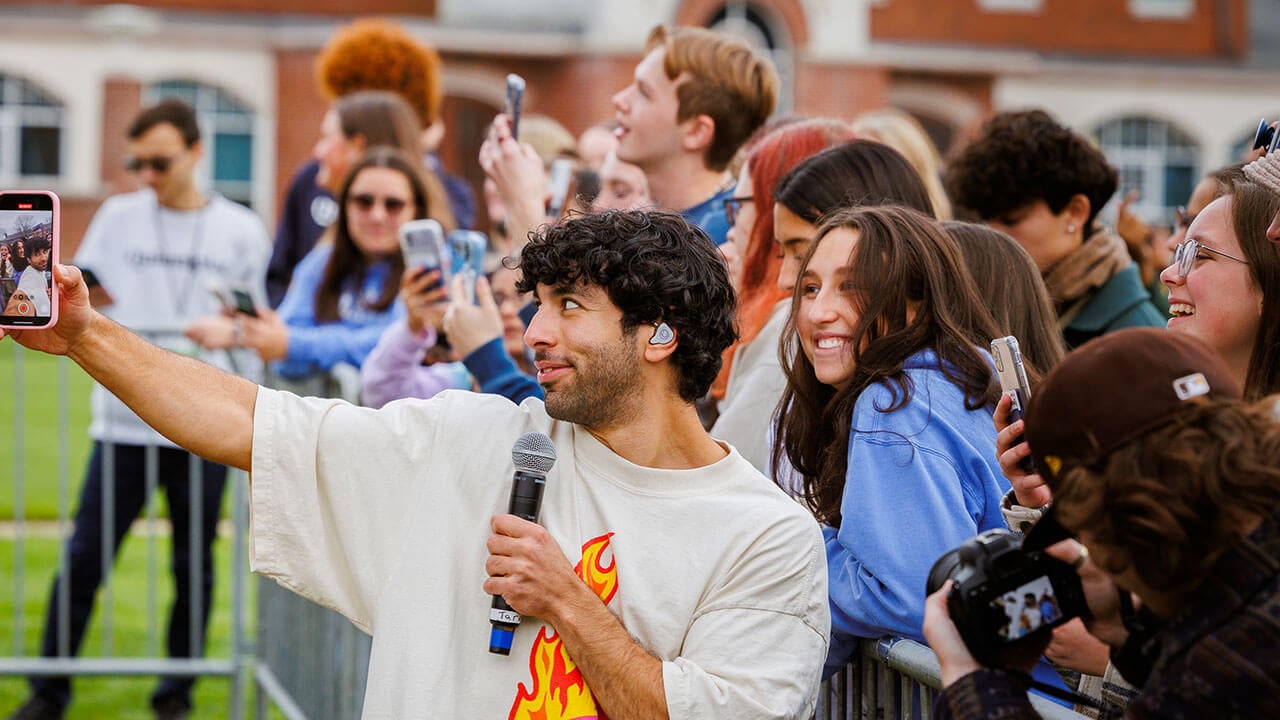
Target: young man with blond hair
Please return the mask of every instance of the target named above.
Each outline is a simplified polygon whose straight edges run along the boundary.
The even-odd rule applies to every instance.
[[[705,231],[717,245],[724,243],[729,229],[722,203],[733,194],[733,177],[728,168],[740,146],[764,124],[775,108],[779,82],[774,65],[743,42],[703,28],[659,26],[652,29],[646,43],[646,55],[636,67],[633,82],[612,97],[618,124],[617,158],[644,169],[654,202],[660,207],[676,211]]]

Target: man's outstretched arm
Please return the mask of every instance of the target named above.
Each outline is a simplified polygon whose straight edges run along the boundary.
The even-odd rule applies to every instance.
[[[253,415],[258,388],[254,383],[222,371],[203,362],[158,348],[92,309],[80,271],[72,266],[56,265],[53,276],[59,287],[59,318],[54,328],[38,330],[0,330],[0,338],[8,335],[25,347],[56,355],[66,355],[159,432],[183,448],[208,459],[245,470],[250,469],[253,433]]]

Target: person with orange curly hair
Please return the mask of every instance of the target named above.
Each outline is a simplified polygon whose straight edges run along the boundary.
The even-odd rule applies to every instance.
[[[333,102],[358,92],[379,90],[397,93],[412,108],[420,124],[425,165],[440,180],[457,227],[472,228],[475,218],[475,195],[464,179],[447,174],[435,150],[443,139],[443,124],[439,121],[443,94],[440,55],[395,22],[379,18],[361,18],[339,29],[316,58],[314,70],[319,94]],[[270,304],[276,308],[287,289],[294,268],[336,217],[338,208],[325,184],[316,182],[322,166],[316,157],[311,159],[296,172],[287,191],[267,276],[267,288]],[[357,138],[343,136],[343,140],[358,146]],[[341,183],[342,177],[334,177],[329,184]],[[360,147],[351,155],[358,156],[366,147]]]

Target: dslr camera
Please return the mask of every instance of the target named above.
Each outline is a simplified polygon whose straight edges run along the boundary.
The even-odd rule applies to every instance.
[[[928,594],[935,593],[949,578],[955,582],[947,599],[950,615],[969,651],[978,662],[990,667],[1010,667],[1018,649],[1045,636],[1051,629],[1076,617],[1087,617],[1089,613],[1079,576],[1073,567],[1041,551],[1024,549],[1021,536],[1002,529],[992,529],[972,538],[941,556],[931,568],[927,583]]]

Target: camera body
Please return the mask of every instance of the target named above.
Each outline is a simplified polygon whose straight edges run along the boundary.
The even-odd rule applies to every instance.
[[[1043,552],[1022,548],[1022,537],[1003,529],[992,529],[972,538],[939,558],[929,572],[927,592],[934,593],[948,578],[955,582],[947,600],[950,615],[971,654],[982,664],[993,667],[1007,666],[1005,659],[1010,648],[1032,638],[1041,638],[1052,629],[1076,617],[1087,617],[1089,611],[1078,574],[1071,566]]]

